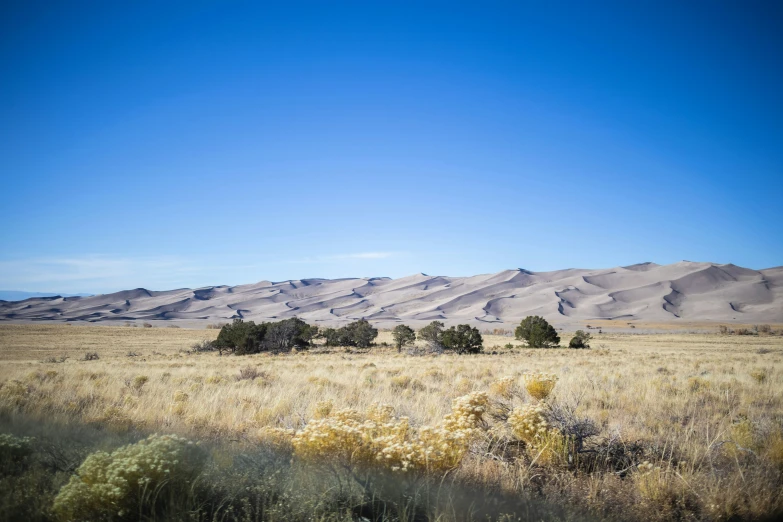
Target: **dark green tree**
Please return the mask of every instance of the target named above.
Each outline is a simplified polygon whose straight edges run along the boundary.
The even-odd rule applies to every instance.
[[[320,331],[320,335],[325,341],[326,346],[330,347],[339,346],[340,336],[340,330],[333,328],[325,328]]]
[[[267,323],[266,333],[263,344],[266,350],[275,351],[291,351],[293,348],[302,349],[309,347],[311,339],[310,334],[310,326],[301,319],[296,317],[271,323]]]
[[[378,330],[372,327],[370,323],[365,319],[361,319],[348,324],[339,330],[339,341],[341,346],[353,346],[363,348],[369,347],[378,334]]]
[[[306,342],[308,347],[314,345],[314,340],[322,336],[319,327],[315,325],[306,324],[306,327],[302,331],[300,336],[302,340]]]
[[[397,325],[392,332],[392,336],[398,351],[401,352],[403,346],[411,344],[415,341],[416,337],[414,330],[409,327],[405,325]]]
[[[483,339],[478,329],[465,324],[459,324],[456,328],[453,326],[442,332],[442,344],[445,349],[452,350],[459,354],[473,354],[480,353],[483,348]]]
[[[264,342],[268,326],[268,323],[255,324],[253,321],[249,321],[245,324],[249,325],[246,330],[244,338],[241,344],[236,351],[236,355],[243,355],[259,353],[265,350]]]
[[[539,348],[547,348],[559,345],[560,339],[555,329],[543,318],[539,316],[527,316],[515,330],[515,336],[517,340],[523,340],[527,342],[530,347]]]
[[[266,332],[266,326],[264,323],[257,325],[252,321],[244,321],[240,318],[235,318],[233,322],[222,327],[214,344],[221,354],[225,351],[239,354],[256,353],[260,351]]]
[[[585,332],[581,330],[577,330],[574,336],[569,343],[569,348],[576,349],[589,349],[590,347],[589,342],[592,338],[590,334]]]
[[[431,347],[438,347],[442,346],[442,336],[444,327],[444,323],[437,321],[433,321],[428,325],[420,329],[417,335],[419,340],[426,342]]]

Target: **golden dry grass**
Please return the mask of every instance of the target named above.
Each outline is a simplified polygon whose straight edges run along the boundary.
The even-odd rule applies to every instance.
[[[591,472],[546,468],[532,459],[496,459],[472,453],[457,470],[459,476],[510,492],[540,487],[544,495],[567,499],[604,518],[623,510],[642,518],[647,509],[661,519],[681,518],[692,512],[696,518],[712,519],[769,514],[781,508],[780,488],[783,460],[783,338],[772,336],[729,336],[673,333],[642,335],[605,333],[594,337],[591,350],[526,349],[508,337],[485,336],[485,352],[498,351],[497,355],[411,357],[383,347],[360,352],[314,350],[297,354],[237,356],[184,353],[193,342],[216,337],[216,330],[32,325],[0,325],[0,407],[30,415],[58,414],[120,430],[134,428],[206,438],[228,437],[255,443],[269,442],[266,427],[300,430],[310,421],[346,408],[364,412],[376,402],[393,406],[396,415],[409,417],[411,426],[437,425],[451,409],[452,400],[478,390],[516,407],[529,400],[524,393],[524,372],[547,372],[558,376],[551,400],[576,406],[577,415],[594,420],[601,431],[597,439],[643,443],[649,463],[619,473],[606,469]],[[63,363],[42,362],[49,356],[69,355]],[[79,360],[88,351],[100,354],[97,361]],[[391,342],[390,332],[381,332],[378,342]]]

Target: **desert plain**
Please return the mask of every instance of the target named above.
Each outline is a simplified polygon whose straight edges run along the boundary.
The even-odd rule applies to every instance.
[[[314,347],[302,352],[237,356],[191,350],[194,343],[217,338],[217,329],[31,324],[0,324],[0,411],[4,431],[18,437],[33,435],[36,444],[56,448],[58,440],[89,440],[72,453],[73,465],[35,483],[44,491],[28,506],[30,519],[48,520],[57,494],[86,456],[97,449],[111,451],[155,433],[179,435],[210,449],[208,477],[236,471],[240,457],[267,450],[283,456],[253,481],[266,484],[258,509],[246,508],[247,520],[358,520],[379,515],[367,507],[366,491],[350,478],[360,468],[354,453],[340,453],[345,417],[366,423],[380,406],[388,407],[383,420],[392,431],[405,426],[404,440],[420,440],[423,427],[448,426],[450,413],[463,407],[465,396],[480,406],[479,420],[469,431],[471,438],[447,467],[411,469],[404,477],[391,471],[397,485],[448,484],[458,492],[417,503],[409,491],[390,493],[379,485],[372,491],[383,503],[386,520],[538,519],[543,520],[747,520],[776,516],[783,508],[783,325],[731,325],[749,335],[720,334],[718,323],[642,324],[629,333],[626,321],[596,322],[590,349],[532,349],[510,336],[484,331],[484,352],[476,355],[413,355],[393,349],[390,330],[380,331],[375,347],[367,349]],[[552,409],[569,429],[589,424],[584,439],[532,439],[513,426],[514,413],[539,406]],[[210,504],[199,516],[232,519],[243,492],[223,488],[223,509]],[[303,433],[315,441],[317,427],[339,440],[314,458],[301,438]],[[3,513],[19,513],[19,494],[6,480]],[[528,386],[533,377],[554,380],[554,388],[544,397]],[[234,476],[228,483],[251,487]],[[572,332],[560,331],[565,345]]]

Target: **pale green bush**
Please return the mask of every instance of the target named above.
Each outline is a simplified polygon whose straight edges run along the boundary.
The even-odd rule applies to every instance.
[[[0,434],[0,476],[3,474],[11,474],[18,465],[34,451],[32,446],[33,439],[29,437],[18,437],[8,434]]]
[[[89,455],[72,478],[60,491],[54,501],[53,512],[63,520],[104,520],[121,518],[130,513],[137,513],[140,505],[147,509],[154,509],[155,502],[164,488],[186,491],[200,473],[204,460],[204,455],[197,446],[183,438],[172,435],[163,436],[153,435],[144,440],[122,447],[111,453],[99,451]]]

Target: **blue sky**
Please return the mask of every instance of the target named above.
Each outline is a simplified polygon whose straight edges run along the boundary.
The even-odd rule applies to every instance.
[[[781,2],[296,2],[4,2],[0,14],[0,212],[0,288],[60,292],[103,292],[142,286],[154,289],[314,277],[402,276],[414,273],[469,275],[519,267],[535,270],[700,260],[763,268],[783,264],[783,35]]]

